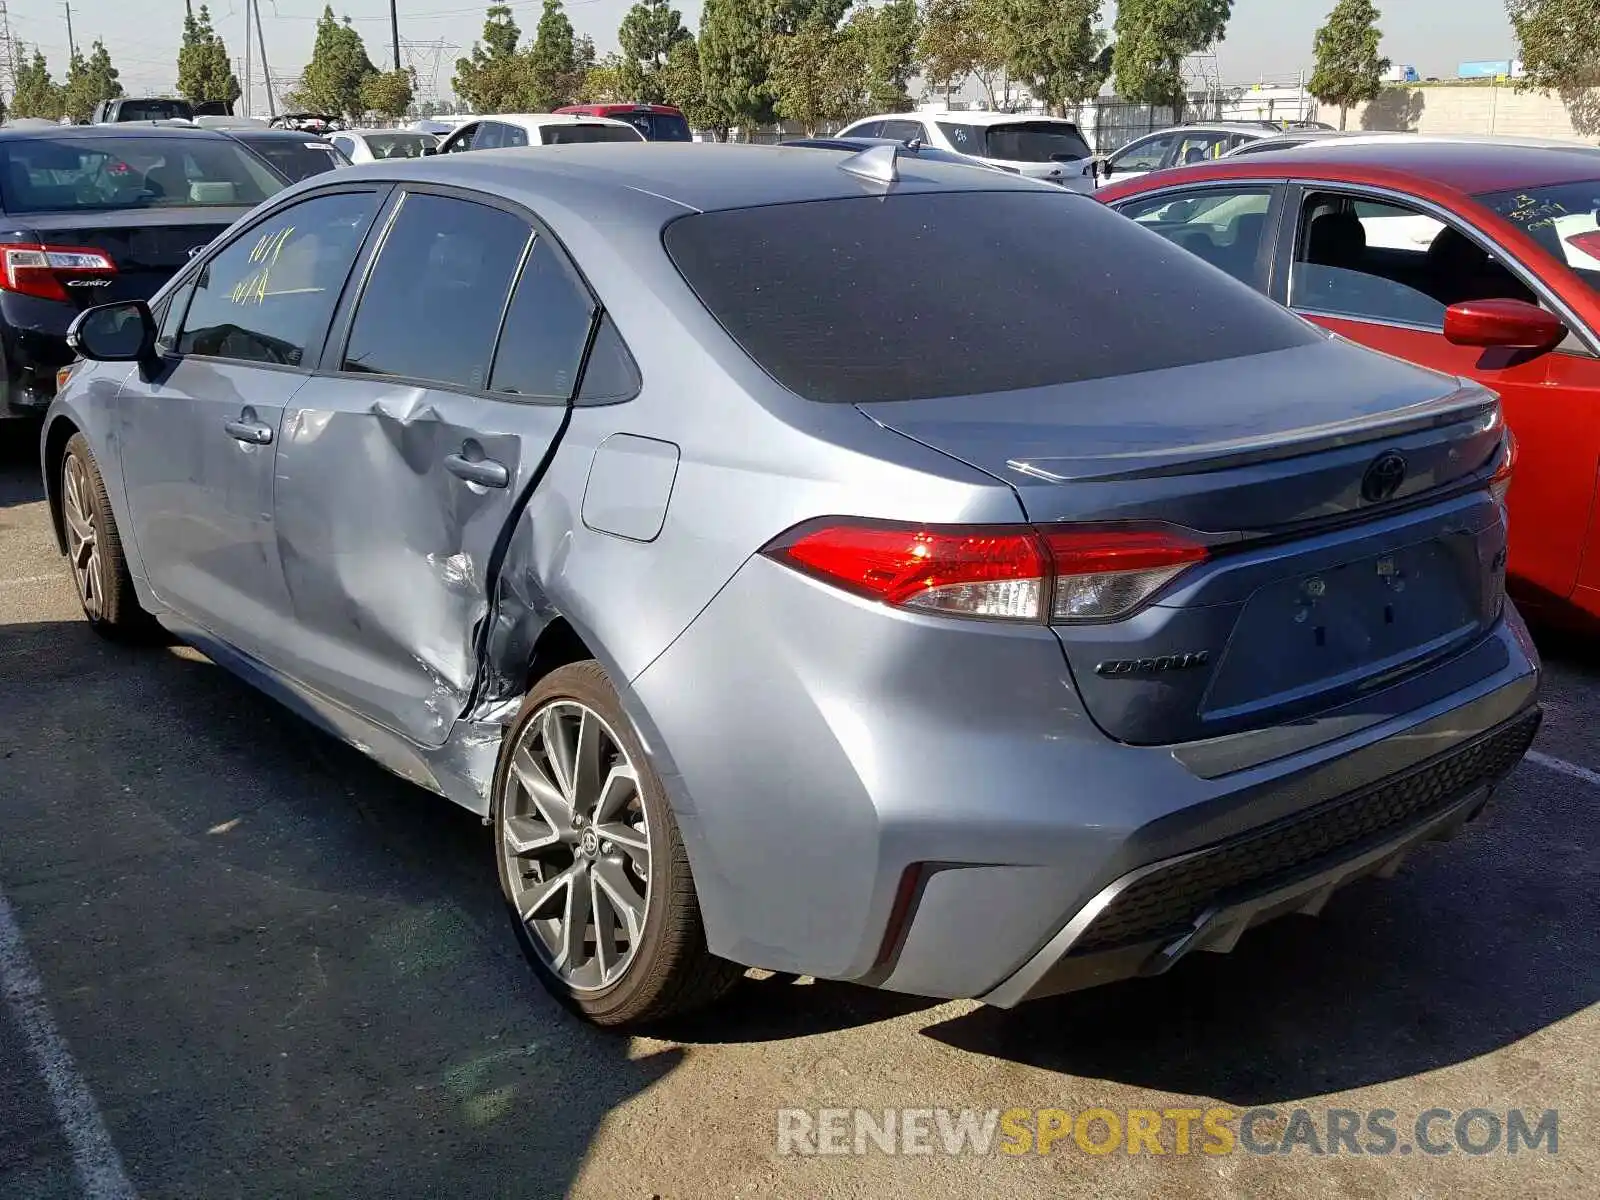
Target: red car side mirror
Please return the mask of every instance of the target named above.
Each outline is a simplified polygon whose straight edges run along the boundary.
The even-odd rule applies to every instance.
[[[1544,352],[1552,349],[1566,337],[1567,329],[1559,318],[1535,305],[1516,299],[1485,299],[1465,301],[1449,306],[1445,312],[1443,333],[1448,342],[1461,346],[1498,347]]]

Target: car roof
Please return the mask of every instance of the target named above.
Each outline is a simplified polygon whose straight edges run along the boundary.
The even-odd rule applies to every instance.
[[[153,122],[129,122],[86,125],[53,125],[49,127],[9,127],[0,129],[0,138],[35,138],[45,136],[70,139],[79,137],[100,139],[111,138],[180,138],[223,139],[228,135],[223,131],[184,124]]]
[[[862,118],[850,123],[857,124],[869,120],[888,120],[893,119],[920,120],[927,118],[941,118],[968,125],[981,126],[1023,122],[1040,122],[1044,121],[1076,126],[1072,121],[1043,114],[998,112],[990,110],[951,110],[940,109],[928,111],[885,113]]]
[[[370,136],[386,136],[400,134],[427,137],[436,137],[437,135],[431,131],[407,127],[375,128],[358,128],[335,131],[336,134],[357,136],[363,138]]]
[[[681,210],[707,211],[883,194],[883,185],[840,169],[841,158],[806,147],[709,143],[669,143],[642,141],[638,144],[580,143],[543,147],[536,155],[519,148],[363,164],[341,172],[341,179],[352,180],[360,176],[454,184],[524,201],[537,210],[542,190],[558,186],[578,210],[616,201],[619,189],[630,190],[640,201],[667,202]],[[1044,190],[1060,195],[1060,187],[1003,172],[977,172],[970,166],[907,156],[901,160],[897,191]],[[584,196],[593,196],[593,205],[585,205]]]
[[[1600,179],[1600,149],[1580,143],[1548,139],[1394,134],[1390,135],[1320,138],[1287,148],[1269,159],[1253,155],[1242,159],[1268,170],[1271,162],[1300,168],[1312,163],[1333,168],[1357,167],[1413,173],[1468,194],[1498,191],[1516,187]]]
[[[662,115],[682,115],[681,110],[674,106],[662,104],[623,102],[596,102],[563,106],[554,110],[554,114],[591,114],[602,115],[608,112],[645,112]]]
[[[221,129],[222,133],[241,139],[303,141],[310,138],[323,137],[303,130],[293,130],[253,127]]]
[[[469,122],[493,121],[510,124],[529,129],[555,125],[593,124],[616,125],[638,132],[630,123],[584,113],[494,113],[472,117]]]

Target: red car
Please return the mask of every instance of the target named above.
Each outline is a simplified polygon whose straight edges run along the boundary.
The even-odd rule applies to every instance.
[[[680,109],[673,106],[654,104],[620,103],[596,103],[565,106],[553,110],[559,114],[572,114],[604,117],[627,122],[634,125],[647,141],[689,142],[693,140],[692,130]]]
[[[1571,144],[1398,137],[1321,140],[1290,149],[1165,171],[1102,187],[1097,198],[1330,330],[1371,348],[1487,385],[1499,393],[1520,453],[1508,500],[1512,533],[1510,584],[1524,610],[1547,619],[1600,618],[1600,515],[1596,514],[1600,464],[1600,151]]]

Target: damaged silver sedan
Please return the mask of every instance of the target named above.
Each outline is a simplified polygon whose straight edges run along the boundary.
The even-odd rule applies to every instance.
[[[1333,890],[1474,819],[1538,728],[1537,660],[1502,586],[1511,449],[1492,394],[1327,337],[1196,258],[1095,203],[1034,180],[871,150],[654,144],[569,146],[375,163],[308,180],[264,204],[202,252],[152,300],[89,309],[71,332],[79,357],[46,417],[41,454],[57,534],[93,627],[123,639],[162,626],[395,772],[487,818],[512,926],[553,994],[594,1022],[632,1026],[714,999],[748,966],[1000,1004],[1165,969],[1192,950],[1226,950],[1259,919],[1318,908]]]

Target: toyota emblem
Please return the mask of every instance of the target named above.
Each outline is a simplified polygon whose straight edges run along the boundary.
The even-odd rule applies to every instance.
[[[1407,471],[1407,463],[1403,456],[1394,451],[1385,451],[1371,462],[1364,473],[1361,485],[1361,497],[1370,504],[1389,500],[1397,493],[1405,479]]]

